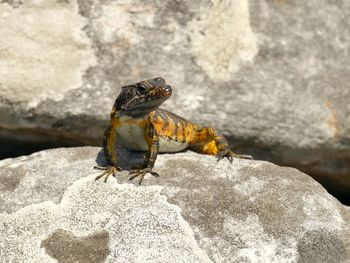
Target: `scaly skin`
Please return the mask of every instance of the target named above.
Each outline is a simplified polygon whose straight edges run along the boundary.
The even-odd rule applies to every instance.
[[[145,174],[149,173],[154,176],[160,176],[153,169],[157,156],[159,152],[176,152],[188,149],[204,154],[217,156],[218,161],[225,157],[231,162],[233,157],[238,158],[253,159],[248,155],[240,155],[232,152],[225,137],[219,135],[213,128],[205,127],[201,127],[170,112],[159,108],[160,105],[171,96],[171,87],[161,78],[157,78],[149,80],[142,81],[135,84],[123,87],[111,111],[109,124],[104,133],[103,142],[104,154],[110,166],[106,167],[95,166],[96,169],[106,170],[95,179],[97,180],[105,176],[105,182],[110,175],[116,176],[117,172],[122,170],[118,167],[117,156],[116,141],[120,142],[126,148],[131,150],[146,151],[147,153],[143,166],[139,168],[130,171],[131,176],[130,180],[139,177],[139,184],[141,184]]]

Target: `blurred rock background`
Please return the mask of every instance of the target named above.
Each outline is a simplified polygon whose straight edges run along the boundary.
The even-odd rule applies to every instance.
[[[268,160],[278,164],[295,167],[311,175],[344,203],[350,204],[350,66],[349,62],[350,53],[350,2],[345,0],[312,0],[306,1],[284,0],[221,0],[202,0],[198,1],[180,0],[147,1],[135,0],[114,1],[110,0],[1,0],[0,7],[0,153],[2,158],[31,153],[40,149],[62,146],[101,145],[101,138],[108,121],[110,109],[122,85],[157,76],[163,76],[173,88],[173,96],[163,107],[203,125],[213,126],[228,137],[236,150],[254,155],[256,159]]]

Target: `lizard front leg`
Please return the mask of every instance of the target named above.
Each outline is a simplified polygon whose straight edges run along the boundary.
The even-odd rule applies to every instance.
[[[129,180],[132,180],[137,177],[140,177],[139,182],[139,186],[142,183],[144,176],[148,173],[156,177],[159,177],[159,174],[153,171],[152,170],[158,154],[159,150],[159,138],[157,133],[152,123],[150,121],[149,124],[145,127],[145,131],[144,135],[147,143],[148,145],[148,150],[147,154],[145,158],[144,164],[142,168],[131,170],[130,173],[132,175]]]
[[[110,165],[106,167],[96,166],[93,169],[104,170],[104,172],[95,178],[95,181],[105,176],[104,182],[106,182],[109,176],[111,175],[116,176],[117,172],[122,170],[121,168],[117,166],[116,147],[115,148],[116,142],[116,131],[115,133],[116,120],[114,119],[114,115],[111,115],[111,119],[108,127],[106,128],[103,139],[103,143],[104,153],[105,157],[109,164]]]

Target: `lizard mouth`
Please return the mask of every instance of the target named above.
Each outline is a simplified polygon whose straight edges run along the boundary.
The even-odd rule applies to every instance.
[[[163,96],[159,97],[157,96],[153,96],[141,95],[132,99],[129,101],[123,106],[122,105],[122,110],[123,110],[130,113],[135,112],[150,112],[154,110],[160,106],[163,102],[171,96],[171,92],[166,92]]]

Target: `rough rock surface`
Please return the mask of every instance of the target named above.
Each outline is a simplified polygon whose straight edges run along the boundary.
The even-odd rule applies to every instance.
[[[280,167],[266,162],[235,159],[231,165],[228,161],[216,162],[215,158],[190,152],[159,155],[155,168],[161,175],[158,179],[147,175],[142,186],[137,186],[137,182],[129,182],[127,172],[121,172],[117,179],[112,177],[106,182],[93,180],[99,172],[92,170],[93,165],[104,163],[100,149],[95,147],[64,148],[39,152],[30,156],[0,161],[0,262],[7,262],[121,262],[338,262],[350,262],[350,209],[342,205],[316,182],[308,176],[292,168]],[[127,155],[129,165],[142,161],[142,156]]]
[[[5,47],[0,50],[0,124],[2,137],[20,139],[25,142],[61,138],[64,142],[99,144],[113,102],[122,84],[161,75],[175,88],[173,98],[166,104],[167,108],[202,124],[214,126],[230,137],[232,142],[250,149],[256,157],[294,166],[309,172],[320,181],[339,194],[348,194],[350,190],[350,116],[349,58],[350,38],[349,1],[310,0],[301,2],[278,0],[249,1],[245,0],[203,0],[194,2],[182,0],[150,1],[133,0],[119,1],[80,0],[18,1],[3,1],[0,5],[0,46]]]

